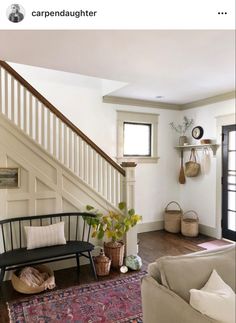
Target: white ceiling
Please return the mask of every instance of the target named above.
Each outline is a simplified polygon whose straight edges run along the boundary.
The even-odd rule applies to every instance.
[[[61,31],[0,31],[0,59],[12,62],[71,72],[125,83],[126,85],[110,93],[110,95],[114,96],[168,103],[183,104],[228,92],[233,91],[235,86],[235,32],[231,30],[212,30],[208,31],[188,30],[120,31]],[[164,97],[161,99],[155,99],[160,95]]]

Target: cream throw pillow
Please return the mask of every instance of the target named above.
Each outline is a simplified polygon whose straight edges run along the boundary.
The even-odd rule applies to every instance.
[[[190,289],[190,305],[203,314],[209,317],[214,319],[219,322],[224,323],[235,323],[235,294],[231,287],[226,284],[221,278],[214,269],[209,279],[203,288],[199,290],[195,289]]]
[[[49,246],[66,244],[66,242],[64,234],[64,222],[60,222],[58,223],[46,226],[26,226],[25,229],[27,241],[27,250],[32,249]]]

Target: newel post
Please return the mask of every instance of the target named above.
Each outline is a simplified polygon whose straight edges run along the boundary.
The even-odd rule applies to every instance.
[[[120,165],[125,169],[126,175],[123,179],[123,201],[126,202],[127,208],[128,209],[134,208],[135,210],[135,168],[137,164],[134,162],[124,162]],[[137,226],[135,226],[129,230],[126,235],[126,255],[132,255],[130,254],[136,255],[137,253]]]

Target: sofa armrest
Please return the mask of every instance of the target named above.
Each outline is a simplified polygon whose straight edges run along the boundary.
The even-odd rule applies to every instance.
[[[148,265],[148,275],[155,279],[158,283],[161,283],[161,275],[158,263],[157,262],[153,262]]]
[[[192,308],[189,304],[180,297],[170,290],[163,286],[159,284],[156,280],[149,276],[145,276],[142,280],[141,287],[142,298],[143,316],[143,322],[146,323],[187,323],[202,323],[217,322],[211,319]]]

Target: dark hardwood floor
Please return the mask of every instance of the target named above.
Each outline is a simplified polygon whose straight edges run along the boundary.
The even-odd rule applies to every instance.
[[[169,233],[163,230],[159,230],[161,231],[156,231],[138,234],[139,244],[139,254],[143,261],[144,266],[146,266],[150,263],[163,256],[169,255],[174,256],[190,253],[203,250],[205,250],[197,245],[209,241],[215,240],[214,238],[199,234],[199,236],[195,238],[184,237],[183,235],[179,234],[175,234]]]
[[[142,233],[138,235],[139,243],[139,254],[143,261],[143,270],[147,269],[147,265],[160,257],[166,255],[176,255],[185,254],[202,250],[204,249],[197,245],[204,242],[215,240],[213,238],[201,235],[196,238],[186,238],[179,234],[173,234],[162,231],[154,231],[152,232]],[[90,267],[86,265],[81,267],[80,277],[78,274],[76,268],[63,269],[55,272],[55,278],[57,286],[56,288],[61,289],[80,284],[84,284],[94,282],[93,276],[90,270]],[[6,303],[7,302],[26,297],[26,295],[23,295],[15,291],[12,287],[10,281],[5,281],[0,286],[0,323],[10,322],[9,321]],[[109,276],[98,279],[101,280],[105,280],[121,276],[119,272],[112,271]]]

